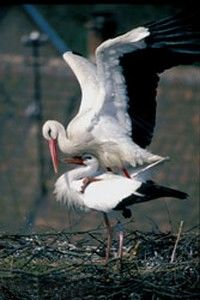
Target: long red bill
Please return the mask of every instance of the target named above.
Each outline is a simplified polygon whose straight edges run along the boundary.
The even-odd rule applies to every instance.
[[[58,159],[57,144],[57,140],[55,139],[51,139],[48,141],[50,153],[53,165],[54,171],[56,174],[58,171]]]
[[[80,157],[77,156],[73,157],[64,159],[65,162],[70,164],[85,165],[83,159]]]

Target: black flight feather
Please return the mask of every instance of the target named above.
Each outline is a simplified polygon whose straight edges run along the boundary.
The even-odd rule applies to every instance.
[[[126,83],[127,89],[127,94],[129,98],[129,105],[128,112],[131,118],[132,124],[132,138],[135,143],[144,148],[148,146],[151,142],[153,135],[156,119],[156,97],[159,78],[159,74],[172,67],[182,65],[192,64],[200,61],[200,32],[199,19],[200,19],[199,9],[191,13],[187,12],[182,12],[174,16],[166,18],[162,20],[146,24],[145,27],[149,29],[150,35],[144,39],[144,47],[124,55],[120,59],[120,64],[122,68]]]
[[[164,197],[169,197],[181,199],[186,199],[188,196],[188,194],[178,190],[159,185],[150,180],[146,182],[141,184],[141,186],[135,191],[140,194],[141,194],[141,196],[133,194],[121,200],[121,202],[114,208],[112,209],[117,210],[122,210],[123,212],[122,214],[127,218],[131,216],[130,212],[132,212],[126,207],[131,205],[149,201],[152,200]]]

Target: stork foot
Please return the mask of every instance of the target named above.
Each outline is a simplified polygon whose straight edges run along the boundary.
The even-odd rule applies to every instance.
[[[130,178],[131,178],[131,177],[127,169],[125,168],[122,169],[122,170],[125,176],[125,177]]]
[[[79,192],[84,193],[85,191],[85,190],[89,184],[93,182],[100,181],[101,179],[93,177],[88,177],[90,176],[86,177],[85,177],[82,182],[83,182],[83,184],[81,188],[81,191]]]

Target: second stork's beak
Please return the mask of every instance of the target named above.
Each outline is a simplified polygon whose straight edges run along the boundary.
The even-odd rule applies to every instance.
[[[57,140],[55,139],[51,139],[48,141],[50,153],[53,165],[54,171],[56,174],[58,171],[58,159],[57,144]]]
[[[73,157],[64,159],[64,162],[71,164],[84,165],[85,165],[83,159],[81,157],[77,156]]]

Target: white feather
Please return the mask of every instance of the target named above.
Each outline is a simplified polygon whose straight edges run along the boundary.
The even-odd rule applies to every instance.
[[[126,167],[130,165],[134,166],[154,162],[162,157],[154,155],[133,142],[131,135],[132,129],[131,121],[128,112],[128,100],[125,81],[119,61],[120,56],[131,51],[145,46],[144,38],[149,35],[148,29],[144,27],[139,27],[113,39],[107,40],[98,47],[96,51],[96,66],[84,58],[71,52],[66,52],[63,56],[68,65],[70,66],[77,78],[81,87],[82,95],[81,104],[78,113],[68,125],[65,138],[62,131],[62,137],[59,137],[60,131],[60,125],[57,132],[58,140],[58,144],[61,151],[67,154],[82,154],[87,152],[95,154],[98,158],[102,167],[109,167],[113,169]],[[48,133],[51,128],[51,124],[44,123],[43,135],[48,139]]]
[[[70,207],[74,207],[86,210],[90,209],[99,211],[104,212],[109,212],[113,209],[125,198],[133,194],[143,197],[144,196],[136,191],[141,186],[142,182],[138,180],[128,178],[108,172],[103,172],[98,170],[99,164],[97,159],[93,156],[92,160],[87,163],[85,162],[86,166],[82,166],[67,172],[58,178],[55,184],[55,188],[54,193],[57,200],[65,204]],[[94,181],[88,185],[82,194],[83,179],[88,176],[92,176],[99,181]]]
[[[83,194],[81,194],[81,197],[85,206],[91,209],[100,211],[108,213],[119,204],[121,200],[133,194],[143,196],[135,191],[141,186],[141,182],[136,180],[129,179],[121,176],[112,176],[114,175],[109,176],[105,174],[104,175],[95,177],[101,181],[94,182],[89,185],[88,186]]]

